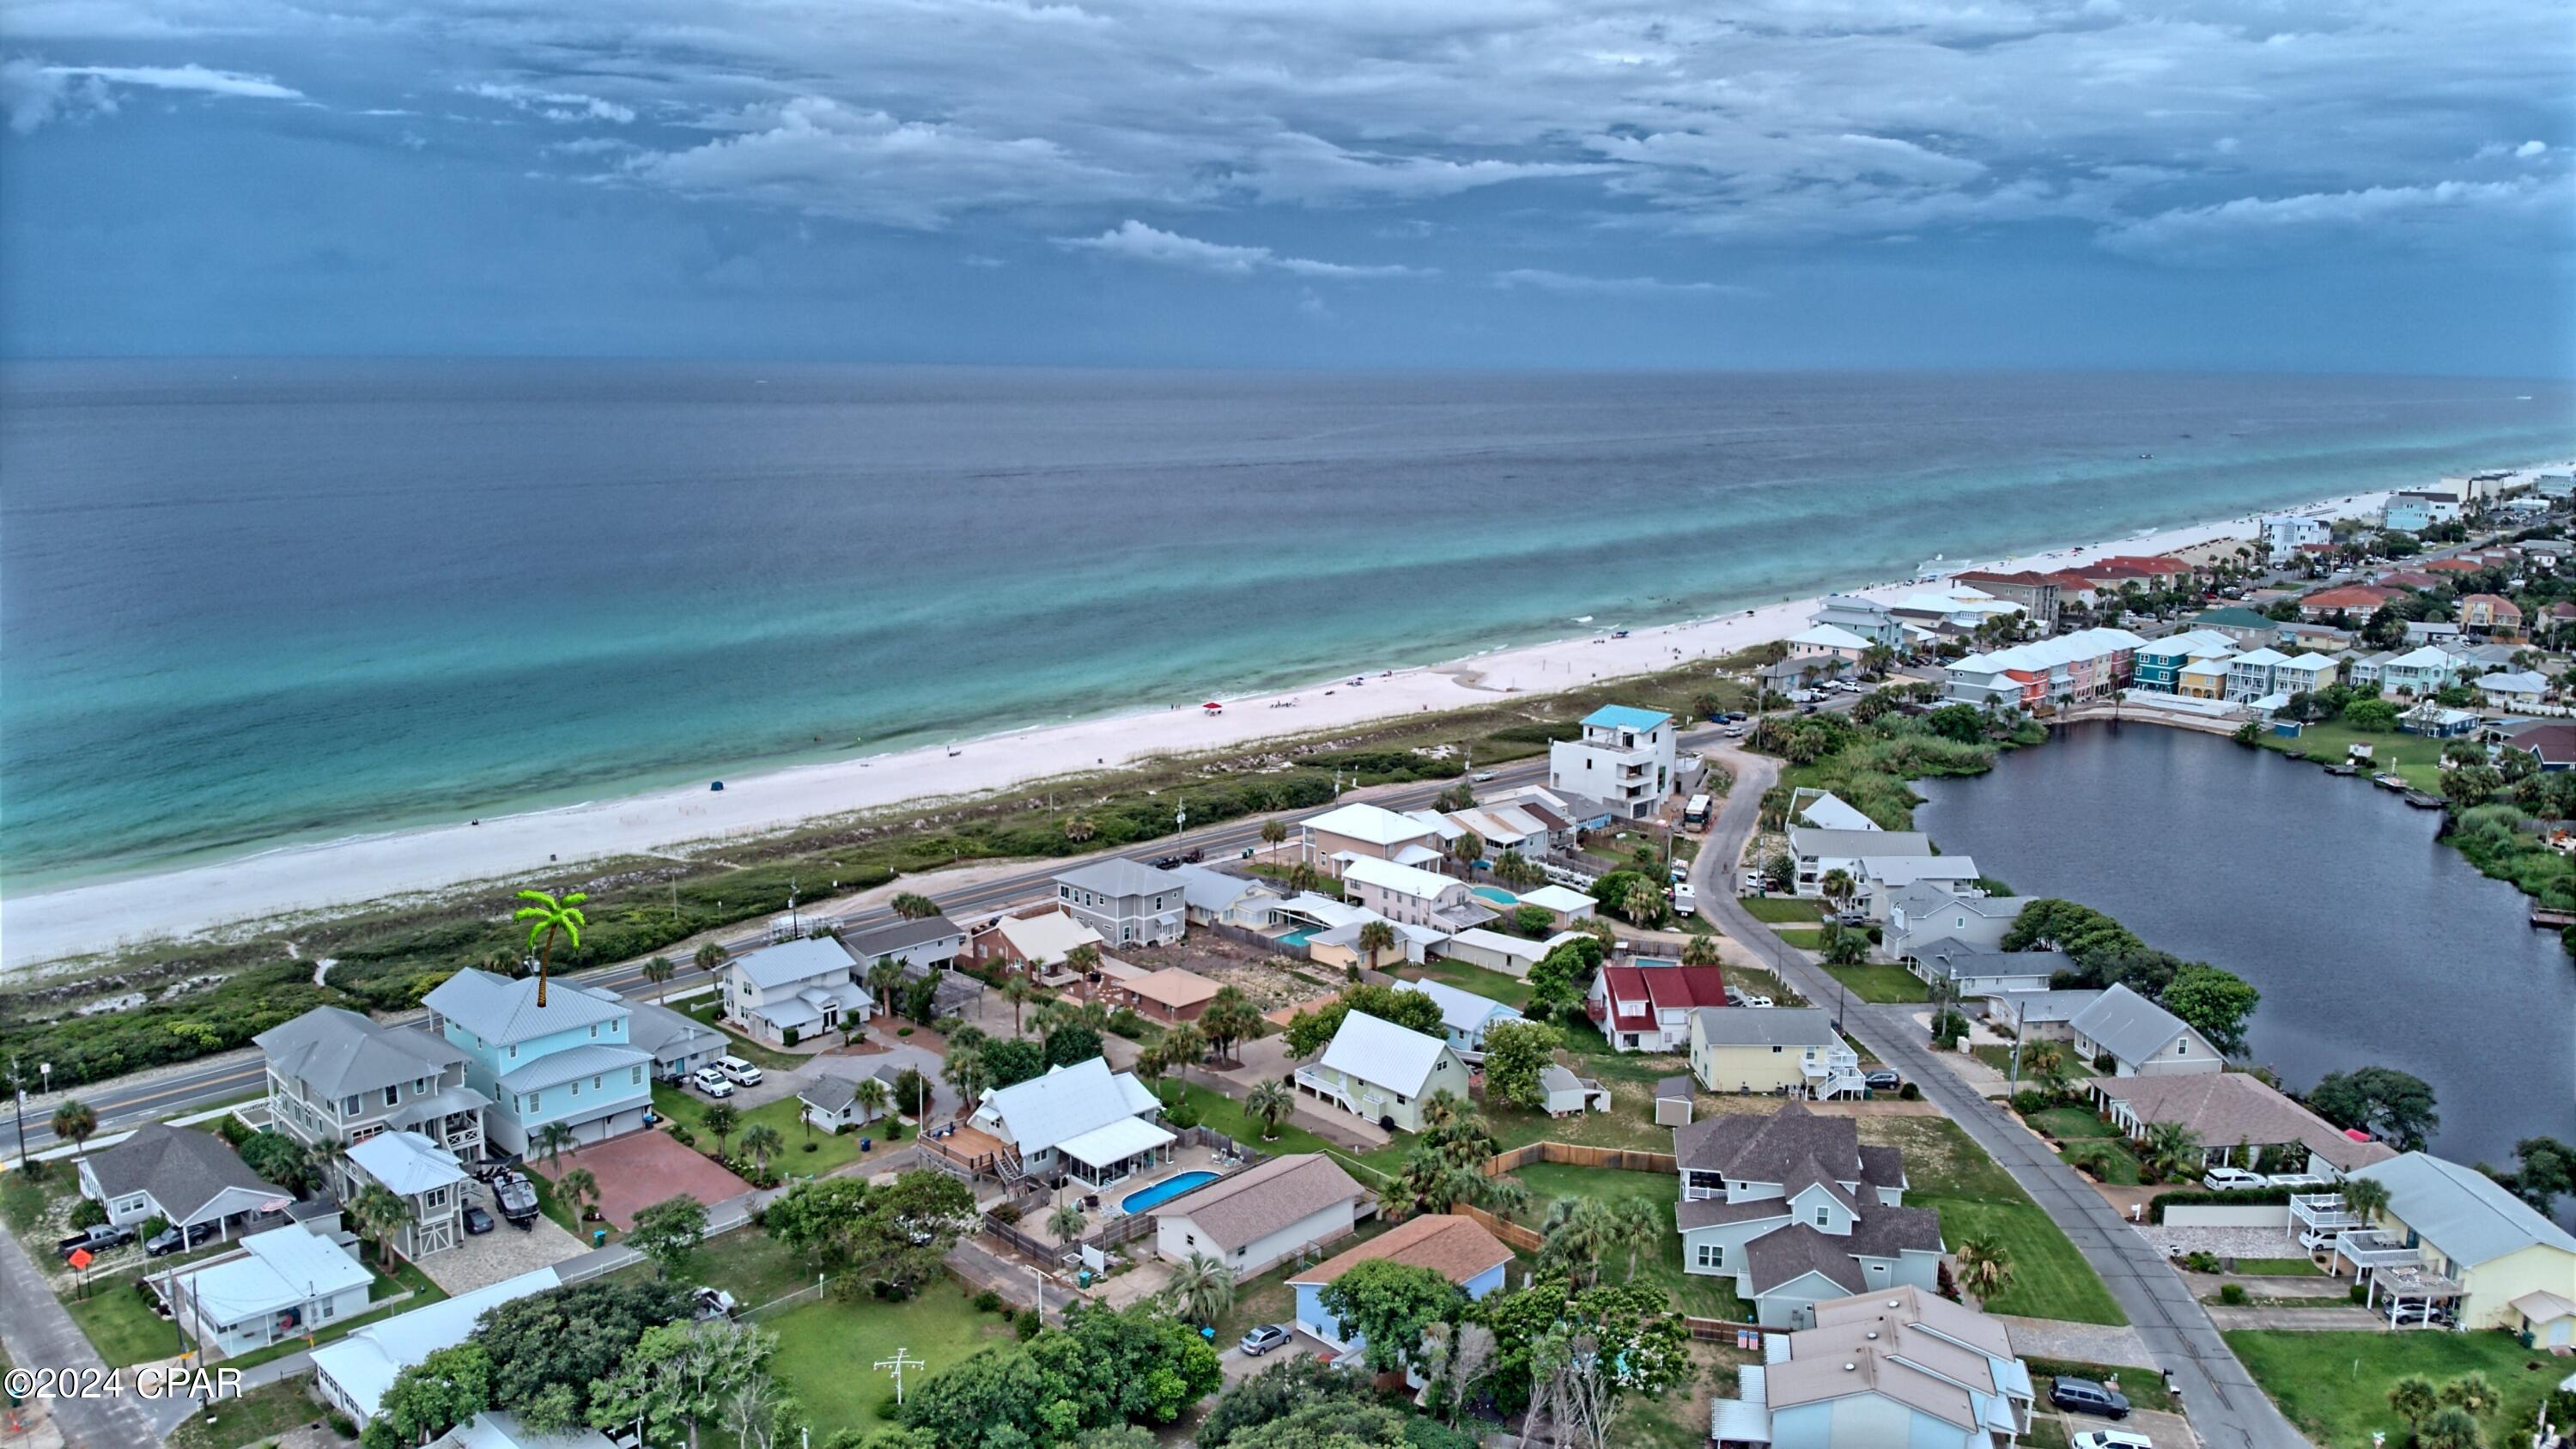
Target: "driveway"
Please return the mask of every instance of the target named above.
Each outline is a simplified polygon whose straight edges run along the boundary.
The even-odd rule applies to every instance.
[[[587,1251],[588,1245],[551,1219],[541,1215],[524,1231],[503,1220],[488,1189],[478,1187],[476,1202],[494,1217],[494,1227],[487,1233],[464,1236],[457,1248],[414,1260],[417,1266],[450,1297],[572,1259]]]
[[[684,1192],[710,1207],[751,1191],[749,1185],[714,1161],[657,1129],[631,1133],[566,1154],[564,1172],[578,1166],[590,1170],[602,1190],[597,1209],[620,1231],[631,1228],[636,1211]]]
[[[1847,1032],[1914,1083],[2003,1167],[2062,1230],[2098,1273],[2186,1404],[2201,1440],[2215,1449],[2303,1449],[2309,1442],[2294,1430],[2230,1351],[2207,1311],[2163,1260],[2090,1185],[1998,1107],[1965,1086],[1935,1058],[1902,1008],[1870,1009],[1854,1003],[1844,1022]],[[1806,953],[1777,945],[1777,938],[1740,906],[1732,890],[1735,861],[1756,824],[1760,798],[1778,780],[1778,762],[1712,741],[1703,753],[1734,771],[1735,781],[1691,871],[1704,919],[1748,943],[1773,942],[1758,953],[1777,962],[1785,981],[1816,1002],[1835,1001],[1834,981]]]

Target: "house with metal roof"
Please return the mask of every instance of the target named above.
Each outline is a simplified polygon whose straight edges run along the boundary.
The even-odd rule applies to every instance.
[[[1181,879],[1186,915],[1191,924],[1221,924],[1256,930],[1270,923],[1272,904],[1283,898],[1282,891],[1258,877],[1236,876],[1198,864],[1184,863],[1171,872]]]
[[[1183,881],[1170,871],[1123,858],[1113,857],[1073,867],[1053,875],[1057,905],[1098,932],[1106,943],[1152,945],[1180,940],[1187,926]]]
[[[1070,1176],[1096,1187],[1115,1183],[1155,1164],[1178,1139],[1158,1123],[1162,1102],[1131,1073],[1113,1073],[1105,1059],[1097,1057],[988,1093],[969,1123],[983,1138],[1001,1144],[1003,1160],[994,1167],[1006,1182],[1027,1174],[1044,1178]]]
[[[242,1238],[238,1253],[149,1278],[191,1343],[224,1356],[246,1353],[321,1330],[366,1312],[374,1274],[335,1242],[295,1225]]]
[[[1816,787],[1799,787],[1793,791],[1787,812],[1789,823],[1821,830],[1844,832],[1878,832],[1882,830],[1875,820],[1830,792]]]
[[[2079,1056],[2099,1070],[2122,1076],[2212,1073],[2224,1070],[2224,1056],[2196,1030],[2170,1012],[2123,985],[2114,984],[2069,1020],[2070,1038]]]
[[[1621,705],[1605,705],[1583,718],[1580,737],[1551,744],[1549,787],[1605,801],[1620,818],[1647,819],[1677,784],[1678,731],[1669,713]]]
[[[1998,1028],[2025,1041],[2040,1040],[2072,1041],[2072,1019],[2103,996],[2099,989],[2053,989],[2000,993],[1986,999],[1983,1015]]]
[[[717,1029],[683,1013],[652,1002],[631,1001],[599,987],[585,986],[578,988],[627,1006],[629,1042],[652,1055],[654,1078],[666,1081],[679,1081],[728,1053],[727,1038]]]
[[[1448,1042],[1354,1010],[1347,1012],[1339,1029],[1315,1062],[1295,1069],[1292,1079],[1299,1092],[1390,1130],[1420,1131],[1422,1101],[1443,1089],[1463,1099],[1468,1095],[1470,1074],[1463,1060]]]
[[[1741,1094],[1787,1092],[1821,1099],[1859,1095],[1865,1089],[1856,1054],[1835,1031],[1830,1014],[1820,1008],[1700,1007],[1689,1012],[1687,1044],[1692,1073],[1709,1091]]]
[[[917,919],[898,917],[866,930],[842,933],[842,945],[862,972],[881,960],[893,959],[919,971],[952,967],[966,946],[967,930],[943,913]]]
[[[1885,899],[1884,953],[1892,960],[1904,963],[1922,943],[1946,939],[1998,951],[2027,900],[2019,897],[1982,895],[1974,891],[1952,891],[1936,881],[1926,880],[1888,890]]]
[[[1524,1014],[1516,1008],[1438,980],[1398,980],[1396,989],[1430,996],[1440,1007],[1445,1034],[1449,1045],[1470,1062],[1481,1059],[1486,1031],[1497,1022],[1524,1020]]]
[[[429,1449],[617,1449],[616,1443],[598,1430],[584,1426],[542,1432],[531,1428],[515,1414],[485,1409],[430,1443]]]
[[[1820,606],[1810,617],[1810,624],[1837,628],[1859,636],[1869,643],[1900,649],[1905,641],[1903,627],[1888,606],[1877,601],[1854,595],[1828,595],[1820,601]]]
[[[1933,858],[1931,839],[1921,832],[1868,829],[1824,829],[1792,824],[1785,833],[1796,868],[1794,894],[1807,898],[1821,898],[1823,877],[1840,869],[1858,886],[1864,860],[1889,860],[1907,857]]]
[[[726,1017],[757,1040],[783,1045],[840,1029],[846,1023],[864,1023],[876,1011],[873,996],[856,979],[856,964],[840,942],[826,935],[767,946],[732,958],[725,966],[722,990]]]
[[[228,1143],[208,1132],[155,1122],[145,1124],[117,1143],[82,1155],[77,1164],[80,1193],[104,1207],[109,1223],[129,1227],[161,1216],[173,1227],[213,1226],[224,1237],[261,1215],[282,1212],[294,1202],[294,1192],[258,1177]]]
[[[1446,858],[1439,829],[1413,817],[1369,803],[1356,801],[1304,820],[1298,824],[1300,860],[1328,874],[1339,876],[1347,860],[1369,858],[1411,865],[1437,864]]]
[[[388,1132],[348,1147],[345,1158],[360,1190],[379,1184],[405,1203],[412,1218],[396,1235],[394,1251],[414,1260],[456,1248],[462,1241],[461,1221],[468,1194],[468,1176],[456,1156],[414,1132]]]
[[[486,1123],[491,1142],[512,1155],[530,1152],[535,1134],[549,1124],[562,1123],[581,1144],[641,1129],[650,1110],[651,1054],[634,1045],[628,1034],[630,1011],[622,999],[608,1000],[576,988],[555,985],[538,1005],[539,980],[532,978],[509,979],[468,967],[437,986],[424,999],[440,1037],[467,1055],[467,1083],[492,1101]]]
[[[1152,1210],[1158,1256],[1176,1265],[1203,1254],[1228,1265],[1239,1282],[1292,1257],[1312,1252],[1351,1234],[1362,1211],[1375,1211],[1375,1196],[1325,1153],[1288,1154],[1226,1177]]]
[[[555,1289],[561,1283],[555,1268],[546,1267],[398,1314],[351,1332],[311,1351],[317,1389],[322,1399],[363,1426],[378,1412],[382,1398],[400,1372],[439,1350],[463,1343],[483,1314],[503,1304]]]
[[[2072,958],[2060,951],[2006,952],[1950,938],[1908,944],[1904,965],[1927,984],[1947,984],[1955,1001],[2008,993],[2045,991],[2056,973],[2076,969]]]
[[[1682,1183],[1676,1214],[1686,1273],[1734,1277],[1737,1295],[1755,1306],[1756,1321],[1767,1327],[1802,1328],[1816,1326],[1815,1305],[1857,1293],[1881,1292],[1908,1285],[1934,1291],[1943,1248],[1938,1212],[1902,1205],[1907,1183],[1902,1154],[1897,1148],[1861,1145],[1853,1119],[1821,1116],[1793,1101],[1772,1115],[1722,1114],[1674,1128],[1674,1153]]]
[[[2031,1431],[2036,1385],[2002,1323],[1931,1293],[1909,1288],[1818,1302],[1812,1329],[1764,1336],[1764,1363],[1739,1367],[1736,1395],[1713,1404],[1710,1435],[1714,1449],[1840,1449],[1853,1445],[1902,1445],[1912,1449],[1996,1449]]]
[[[2406,1289],[2433,1285],[2427,1297],[2434,1314],[2467,1329],[2533,1327],[2536,1342],[2565,1347],[2576,1340],[2576,1238],[2481,1172],[2420,1152],[2409,1152],[2355,1171],[2351,1177],[2376,1181],[2388,1189],[2389,1205],[2366,1226],[2342,1232],[2334,1242],[2335,1264],[2353,1266],[2359,1277],[2382,1280],[2371,1297],[2402,1301],[2415,1296]]]
[[[264,1054],[271,1125],[303,1145],[346,1144],[389,1130],[415,1130],[468,1159],[481,1157],[486,1136],[484,1116],[492,1098],[468,1082],[470,1055],[432,1032],[380,1024],[357,1012],[321,1006],[252,1038]],[[333,1168],[332,1195],[346,1198],[346,1174]]]

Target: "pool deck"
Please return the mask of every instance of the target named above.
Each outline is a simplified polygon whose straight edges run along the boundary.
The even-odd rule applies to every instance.
[[[1083,1204],[1086,1195],[1098,1197],[1100,1207],[1087,1209],[1086,1233],[1104,1222],[1128,1216],[1117,1206],[1124,1198],[1177,1176],[1193,1172],[1212,1172],[1222,1176],[1236,1169],[1219,1163],[1212,1148],[1184,1145],[1175,1149],[1172,1161],[1094,1193],[1077,1182],[1061,1192],[1048,1194],[1040,1205],[1026,1210],[1017,1226],[1019,1230],[1048,1243],[1061,1244],[1046,1228],[1044,1220],[1060,1200]]]

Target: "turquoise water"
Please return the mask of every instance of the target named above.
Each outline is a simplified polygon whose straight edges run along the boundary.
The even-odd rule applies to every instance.
[[[1286,933],[1276,938],[1278,944],[1285,947],[1304,948],[1311,938],[1324,928],[1308,927]]]
[[[1643,956],[1631,957],[1629,964],[1640,967],[1660,968],[1665,967],[1676,967],[1680,964],[1678,959]]]
[[[1496,904],[1506,907],[1517,905],[1519,897],[1506,889],[1490,886],[1480,886],[1472,889],[1474,894]]]
[[[0,893],[303,841],[557,805],[1063,720],[1415,664],[1616,625],[1647,625],[1909,574],[1919,561],[2094,539],[2484,466],[2576,456],[2576,390],[2564,383],[2421,379],[1967,374],[1195,374],[618,363],[329,361],[0,364]]]
[[[1144,1212],[1216,1180],[1221,1175],[1212,1171],[1193,1171],[1183,1173],[1126,1196],[1121,1201],[1121,1210],[1130,1215]]]

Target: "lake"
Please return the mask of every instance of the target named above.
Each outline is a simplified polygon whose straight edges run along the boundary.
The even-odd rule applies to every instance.
[[[2434,1086],[2443,1120],[2432,1150],[2459,1162],[2510,1165],[2513,1141],[2539,1133],[2576,1139],[2576,967],[2554,933],[2526,925],[2527,901],[2509,885],[2487,879],[2435,838],[2441,814],[2416,810],[2368,783],[2213,736],[2158,726],[2095,724],[2058,729],[2044,747],[2004,753],[1989,776],[1921,782],[1917,826],[2024,895],[2071,898],[2114,916],[2153,947],[2231,969],[2263,992],[2248,1038],[2251,1058],[2275,1068],[2291,1090],[2306,1090],[2327,1072],[2375,1064],[2404,1069]]]

